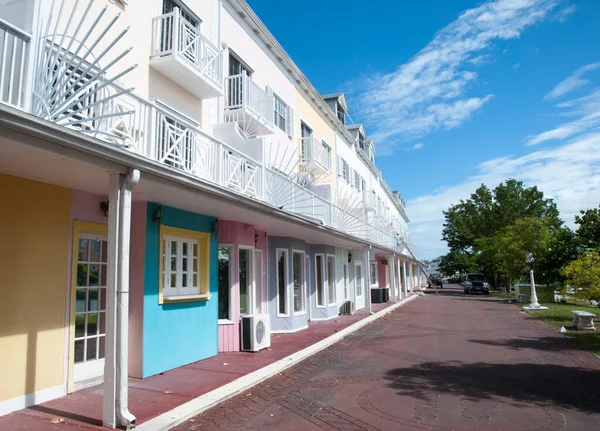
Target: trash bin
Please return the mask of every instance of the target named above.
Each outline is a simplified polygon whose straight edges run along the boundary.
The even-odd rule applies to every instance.
[[[380,289],[383,291],[382,294],[383,295],[382,302],[389,302],[390,294],[389,289],[387,288],[383,289]]]
[[[371,289],[371,302],[374,303],[382,303],[383,301],[383,290],[385,289],[374,288],[376,289]]]

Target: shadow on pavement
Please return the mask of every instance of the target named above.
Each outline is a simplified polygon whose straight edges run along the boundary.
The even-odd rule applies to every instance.
[[[483,345],[509,348],[514,350],[529,349],[548,351],[557,351],[578,349],[566,338],[554,337],[542,337],[538,338],[519,338],[499,340],[469,340],[469,342]]]
[[[415,367],[403,368],[389,370],[385,376],[389,386],[396,389],[400,395],[426,400],[433,394],[447,394],[467,398],[474,401],[489,400],[500,397],[512,399],[515,404],[533,403],[545,406],[563,407],[590,413],[600,413],[600,398],[598,389],[600,385],[600,372],[582,368],[569,367],[555,364],[528,364],[465,363],[454,361],[448,362],[428,362]]]

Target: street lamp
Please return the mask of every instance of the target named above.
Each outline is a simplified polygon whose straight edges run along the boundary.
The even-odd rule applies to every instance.
[[[532,253],[528,253],[526,258],[526,262],[527,262],[530,268],[531,295],[531,302],[529,306],[522,307],[526,310],[532,311],[533,310],[547,310],[549,307],[540,306],[537,296],[536,291],[533,266],[534,264],[534,257]]]

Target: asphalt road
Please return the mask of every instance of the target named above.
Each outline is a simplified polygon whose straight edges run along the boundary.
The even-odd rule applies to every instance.
[[[179,426],[177,430],[434,430],[510,430],[600,430],[600,359],[571,345],[567,340],[538,321],[529,317],[514,306],[486,296],[464,295],[460,287],[448,285],[437,294],[429,294],[410,303],[283,373]]]

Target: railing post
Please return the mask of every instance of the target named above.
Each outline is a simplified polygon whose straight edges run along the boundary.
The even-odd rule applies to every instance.
[[[173,11],[173,32],[172,43],[173,55],[177,55],[179,51],[180,28],[180,17],[179,8],[175,7]]]
[[[249,96],[249,89],[247,83],[247,71],[243,70],[240,84],[242,88],[242,92],[240,93],[242,97],[241,103],[241,107],[244,108],[247,106],[248,102],[247,100]]]

